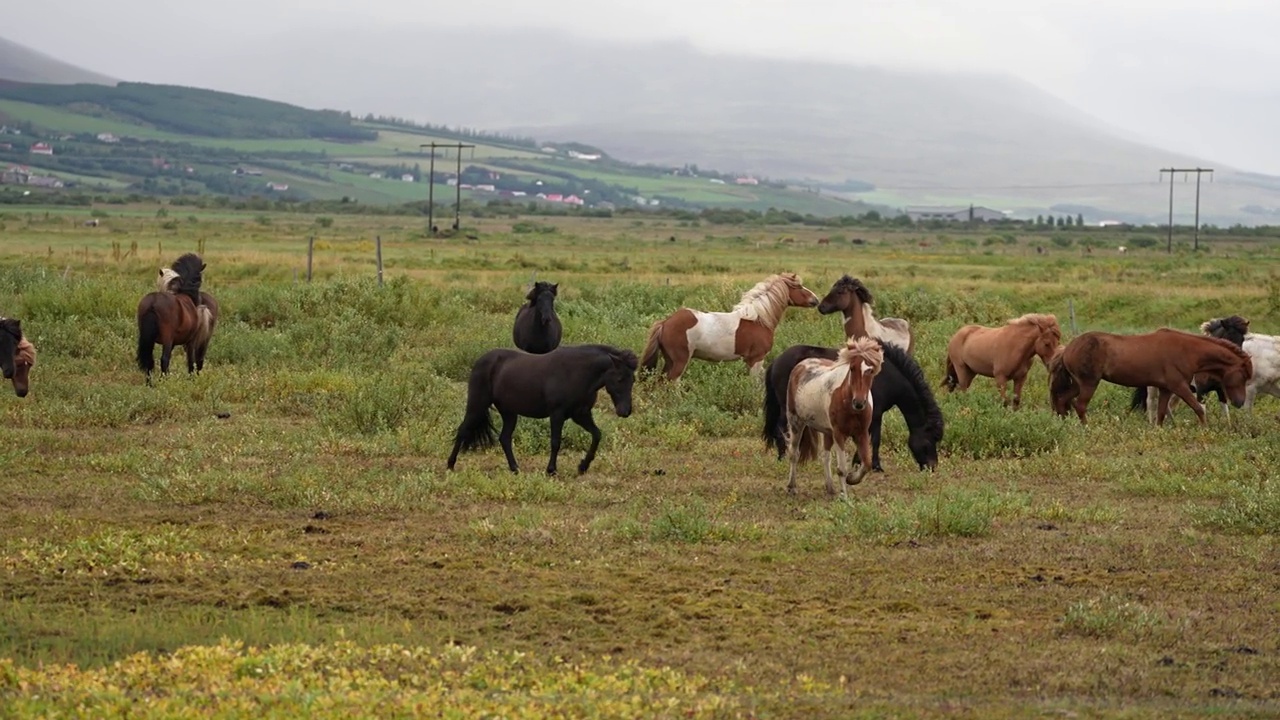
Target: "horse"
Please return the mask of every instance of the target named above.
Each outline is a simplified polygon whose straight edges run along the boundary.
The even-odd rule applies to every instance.
[[[1012,406],[1016,410],[1020,407],[1022,388],[1035,358],[1039,356],[1047,370],[1049,362],[1061,341],[1061,331],[1055,315],[1029,313],[1008,321],[1004,326],[994,328],[973,324],[963,326],[953,335],[948,344],[944,384],[950,391],[966,391],[976,376],[991,377],[995,379],[1003,405],[1008,407],[1010,402],[1006,394],[1006,384],[1011,378],[1014,384]]]
[[[16,397],[23,398],[28,395],[29,389],[30,372],[36,361],[36,349],[23,335],[20,320],[12,318],[0,317],[0,370],[5,380],[11,380]]]
[[[578,467],[579,475],[586,472],[596,454],[602,435],[591,414],[600,388],[606,389],[618,417],[625,418],[632,413],[632,395],[637,359],[632,351],[599,344],[560,347],[543,355],[506,348],[491,350],[480,357],[473,365],[469,379],[465,415],[456,431],[454,445],[446,466],[453,471],[460,451],[492,446],[493,428],[489,407],[496,407],[502,420],[499,440],[512,473],[519,473],[512,449],[512,438],[519,417],[550,418],[551,444],[547,475],[556,475],[563,425],[570,419],[592,435],[590,448]]]
[[[846,274],[836,281],[818,306],[818,311],[825,315],[840,311],[844,318],[844,329],[847,337],[873,337],[899,346],[909,354],[913,354],[914,339],[908,322],[904,319],[887,317],[877,321],[872,310],[873,296],[861,281]]]
[[[558,284],[537,281],[526,296],[527,303],[521,306],[517,312],[513,329],[513,340],[516,347],[529,353],[540,354],[550,352],[560,345],[562,334],[561,322],[555,312],[554,305],[558,290]]]
[[[896,406],[906,422],[909,434],[906,445],[921,470],[936,470],[938,458],[938,447],[943,437],[945,425],[941,411],[918,363],[895,344],[882,344],[884,360],[881,371],[874,377],[871,388],[873,413],[870,430],[873,472],[884,472],[880,459],[881,430],[883,415]],[[765,387],[763,439],[776,447],[778,461],[783,460],[786,450],[786,421],[782,410],[785,406],[790,376],[795,366],[802,360],[817,358],[834,361],[838,358],[838,350],[809,345],[794,345],[782,353],[769,365]]]
[[[772,347],[775,331],[788,307],[814,307],[819,304],[816,294],[802,285],[800,278],[794,273],[780,273],[768,277],[743,294],[738,304],[729,312],[702,311],[684,307],[651,326],[641,362],[644,368],[651,371],[656,368],[659,354],[663,356],[666,379],[674,381],[681,376],[691,358],[720,362],[743,359],[753,377],[759,378],[763,373],[763,361]]]
[[[1224,318],[1215,318],[1202,323],[1200,327],[1202,334],[1227,340],[1242,348],[1249,331],[1249,320],[1237,315]],[[1192,387],[1198,401],[1202,403],[1209,392],[1214,392],[1223,410],[1225,416],[1229,417],[1229,405],[1221,385],[1211,378],[1202,375],[1193,378]],[[1157,416],[1157,388],[1142,386],[1134,389],[1130,406],[1130,411],[1135,411],[1145,406],[1149,422],[1155,424]],[[1171,414],[1175,404],[1175,399],[1171,399],[1170,410]],[[1246,407],[1251,407],[1251,401],[1246,399]],[[1259,369],[1255,366],[1255,376]]]
[[[835,361],[821,358],[806,359],[797,363],[789,376],[786,403],[788,455],[790,459],[788,494],[796,494],[796,471],[799,463],[816,458],[820,450],[824,457],[824,471],[827,494],[835,495],[831,473],[831,450],[835,447],[837,470],[842,476],[841,497],[847,499],[847,485],[859,484],[870,470],[870,431],[874,402],[871,387],[883,364],[883,349],[880,340],[864,338],[849,338]],[[851,437],[855,442],[860,462],[856,470],[851,467],[845,445]]]
[[[1203,373],[1221,382],[1230,401],[1239,408],[1245,402],[1247,385],[1253,374],[1252,360],[1244,350],[1224,340],[1163,327],[1153,332],[1136,335],[1123,335],[1098,331],[1086,332],[1077,337],[1052,359],[1049,366],[1051,406],[1059,416],[1066,416],[1072,401],[1082,424],[1086,424],[1086,409],[1101,380],[1130,387],[1153,386],[1159,389],[1158,425],[1163,425],[1171,395],[1176,395],[1195,411],[1201,424],[1206,424],[1204,410],[1190,390],[1190,382],[1195,375]]]
[[[215,298],[201,290],[203,269],[207,266],[195,253],[187,253],[178,258],[169,269],[161,268],[157,282],[157,290],[146,295],[140,300],[136,314],[138,330],[137,362],[150,385],[155,364],[153,350],[155,343],[162,346],[161,373],[168,374],[172,350],[175,345],[183,346],[189,374],[202,371],[206,352],[217,321],[219,308]]]

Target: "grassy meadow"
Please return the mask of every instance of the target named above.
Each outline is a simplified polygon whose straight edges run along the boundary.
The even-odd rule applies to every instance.
[[[1136,332],[1166,325],[1192,330],[1209,317],[1241,313],[1258,332],[1280,333],[1280,244],[1207,238],[1204,254],[1114,250],[1129,237],[1091,233],[1093,252],[1002,232],[856,230],[861,246],[821,228],[696,226],[664,219],[467,220],[473,239],[425,238],[422,217],[337,217],[327,228],[304,216],[171,213],[163,223],[151,208],[109,212],[97,229],[69,210],[0,213],[0,313],[19,318],[40,353],[28,398],[0,395],[0,715],[191,716],[243,713],[282,716],[854,717],[1199,716],[1272,717],[1280,710],[1280,483],[1280,427],[1274,398],[1200,428],[1185,407],[1161,430],[1128,409],[1128,389],[1104,385],[1091,406],[1089,428],[1050,413],[1044,367],[1034,367],[1017,414],[1001,407],[990,379],[957,396],[940,390],[945,343],[963,323],[996,324],[1027,311],[1057,313],[1067,337],[1092,328]],[[937,473],[915,471],[898,412],[885,417],[884,472],[850,489],[850,503],[825,496],[820,465],[802,466],[797,496],[786,495],[786,469],[760,441],[762,387],[738,364],[694,362],[678,384],[638,381],[633,416],[619,420],[603,392],[595,415],[605,438],[588,475],[571,474],[590,438],[568,424],[557,478],[542,476],[550,441],[546,421],[521,420],[514,445],[523,473],[508,475],[500,448],[462,455],[454,474],[444,470],[472,361],[489,348],[511,346],[511,324],[531,278],[557,281],[566,343],[605,342],[641,350],[649,325],[680,306],[726,310],[757,280],[787,269],[821,296],[842,273],[860,277],[875,294],[877,315],[907,317],[948,426]],[[198,249],[207,263],[204,286],[223,308],[202,376],[178,372],[148,389],[134,363],[136,301],[152,289],[158,266]],[[789,309],[770,358],[796,342],[834,346],[843,339],[839,318]],[[385,285],[376,283],[375,237],[382,237]],[[312,282],[306,282],[307,237],[316,237]]]

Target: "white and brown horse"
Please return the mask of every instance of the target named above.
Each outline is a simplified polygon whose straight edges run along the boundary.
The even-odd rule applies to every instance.
[[[822,451],[827,494],[835,495],[831,472],[831,451],[834,445],[838,472],[842,477],[841,496],[847,498],[847,485],[859,484],[870,470],[872,456],[870,433],[873,416],[872,384],[883,364],[883,346],[875,338],[850,338],[835,360],[808,358],[797,363],[790,375],[786,405],[788,454],[790,461],[788,492],[795,495],[797,465],[813,459]],[[854,440],[859,459],[859,467],[854,470],[845,446],[849,438]]]
[[[729,312],[716,312],[682,308],[651,326],[641,364],[646,370],[656,369],[659,353],[664,358],[664,373],[668,380],[676,380],[681,376],[691,358],[719,362],[743,359],[753,377],[763,376],[763,360],[772,347],[775,331],[788,307],[813,307],[819,304],[816,294],[804,286],[794,272],[771,275],[743,294],[738,304]]]
[[[994,377],[1004,406],[1011,405],[1006,393],[1007,381],[1014,382],[1012,408],[1019,409],[1023,385],[1035,358],[1039,357],[1047,368],[1061,342],[1061,330],[1055,315],[1029,313],[1008,321],[1004,326],[994,328],[973,324],[963,326],[953,335],[948,344],[944,384],[950,390],[966,391],[976,376]]]
[[[846,337],[872,337],[898,346],[909,354],[913,354],[914,339],[907,321],[900,318],[889,318],[877,319],[872,311],[873,299],[872,294],[861,281],[848,275],[844,275],[834,283],[828,294],[824,297],[818,307],[819,312],[825,315],[839,311],[843,314]]]

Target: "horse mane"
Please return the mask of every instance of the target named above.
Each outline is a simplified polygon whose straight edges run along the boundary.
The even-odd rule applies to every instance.
[[[34,345],[24,337],[19,340],[16,350],[15,358],[16,364],[34,366],[36,362],[36,351]]]
[[[157,282],[157,289],[161,292],[175,292],[170,285],[180,277],[172,268],[161,268],[158,275]]]
[[[638,357],[632,350],[605,344],[581,344],[583,345],[564,346],[565,349],[572,348],[602,353],[622,362],[630,369],[634,371],[638,369],[639,363]]]
[[[1239,359],[1252,362],[1252,357],[1241,347],[1228,340],[1212,336],[1200,335],[1199,336],[1188,333],[1190,335],[1216,344],[1231,351]]]
[[[13,318],[8,318],[0,315],[0,331],[7,332],[20,341],[23,337],[21,329],[20,320]]]
[[[874,305],[874,300],[872,294],[866,286],[858,279],[845,274],[834,283],[832,289],[850,292],[855,294],[864,305]]]
[[[1249,327],[1250,321],[1237,315],[1221,318],[1214,318],[1201,324],[1200,328],[1203,334],[1224,339],[1231,338],[1233,343],[1235,337],[1240,337],[1242,342],[1245,335],[1249,334]]]
[[[892,343],[882,343],[884,360],[895,367],[908,381],[917,395],[924,410],[926,419],[925,428],[929,435],[930,442],[938,443],[943,439],[945,425],[944,417],[920,365],[903,349]]]
[[[1019,317],[1007,321],[1006,325],[1032,325],[1037,327],[1044,331],[1057,326],[1057,321],[1056,316],[1052,314],[1034,313],[1026,313]]]
[[[872,364],[878,372],[884,361],[884,344],[877,339],[869,337],[853,337],[848,339],[846,346],[839,350],[837,364],[851,365],[855,359],[859,357]]]
[[[549,292],[554,296],[557,294],[557,287],[551,283],[543,281],[536,281],[525,297],[531,304],[535,302],[540,293],[544,291]]]
[[[205,266],[203,262],[196,253],[186,253],[178,258],[171,266],[172,270],[182,279],[177,292],[189,296],[195,305],[201,305],[200,295],[202,282],[202,272]]]
[[[759,322],[770,328],[776,328],[789,304],[789,289],[802,286],[799,277],[794,273],[779,273],[768,277],[743,294],[738,304],[732,309],[745,319]]]

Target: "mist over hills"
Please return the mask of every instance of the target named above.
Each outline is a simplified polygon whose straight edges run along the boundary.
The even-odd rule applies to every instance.
[[[107,76],[78,67],[37,51],[13,41],[0,37],[0,79],[20,82],[62,84],[86,83],[112,85],[118,81]]]

